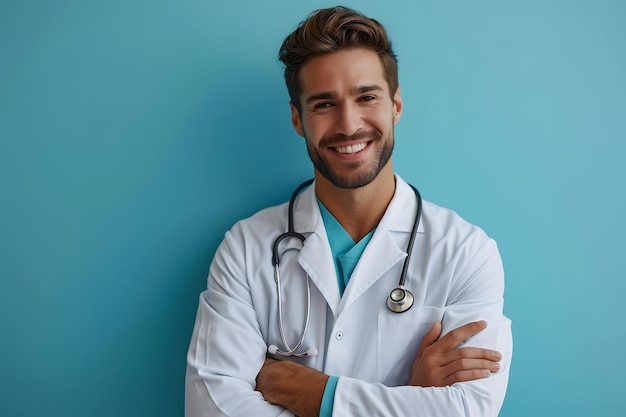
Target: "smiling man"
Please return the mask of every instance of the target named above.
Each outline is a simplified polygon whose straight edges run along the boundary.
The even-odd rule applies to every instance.
[[[286,38],[279,52],[291,101],[292,125],[304,140],[315,171],[313,185],[295,192],[289,204],[272,207],[237,223],[226,235],[211,265],[207,290],[202,293],[188,357],[186,392],[186,416],[197,416],[496,416],[506,393],[512,347],[510,321],[502,314],[504,285],[503,270],[497,246],[481,229],[468,223],[453,212],[426,201],[393,171],[394,126],[399,122],[403,108],[398,79],[396,59],[384,28],[376,21],[347,8],[337,7],[315,11]]]
[[[389,167],[394,143],[393,126],[400,117],[402,106],[398,89],[392,94],[384,78],[382,65],[376,53],[367,49],[346,49],[311,59],[300,71],[301,93],[300,101],[304,106],[291,103],[293,125],[299,134],[306,138],[308,152],[315,168],[324,179],[341,189],[355,189],[364,187],[373,182],[383,168]]]

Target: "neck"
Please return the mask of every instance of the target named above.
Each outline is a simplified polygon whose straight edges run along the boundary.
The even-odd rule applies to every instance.
[[[372,230],[376,227],[383,216],[395,192],[395,181],[391,161],[379,173],[376,179],[366,186],[354,189],[344,189],[336,187],[318,172],[315,172],[316,180],[316,192],[319,199],[333,215],[355,242],[359,241]]]

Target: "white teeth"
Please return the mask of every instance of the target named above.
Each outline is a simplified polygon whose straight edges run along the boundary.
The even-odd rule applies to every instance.
[[[347,154],[352,154],[358,152],[362,150],[366,147],[366,143],[363,143],[359,144],[341,147],[336,147],[335,150],[340,153]]]

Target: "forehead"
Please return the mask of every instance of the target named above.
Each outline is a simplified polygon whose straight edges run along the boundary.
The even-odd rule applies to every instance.
[[[379,57],[373,50],[359,48],[355,49],[347,49],[315,57],[308,61],[301,69],[298,76],[301,92],[301,99],[311,94],[318,94],[324,92],[333,92],[338,93],[351,90],[358,86],[375,84],[387,90],[388,86],[384,76],[383,66]]]

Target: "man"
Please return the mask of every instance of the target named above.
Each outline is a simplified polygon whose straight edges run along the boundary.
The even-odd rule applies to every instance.
[[[285,65],[285,77],[291,100],[292,125],[305,142],[314,167],[315,183],[294,197],[292,210],[286,204],[270,208],[236,224],[225,237],[211,265],[207,289],[202,295],[188,357],[186,400],[186,416],[448,416],[497,416],[506,390],[512,346],[509,320],[502,315],[504,282],[501,261],[494,241],[452,212],[425,201],[393,172],[391,158],[394,142],[394,128],[403,110],[398,81],[396,59],[385,31],[379,23],[352,10],[339,7],[316,11],[285,39],[278,56]],[[406,280],[396,295],[413,291],[413,305],[385,301],[396,286],[405,268]],[[287,231],[289,222],[304,237],[276,243],[278,255],[273,253],[274,240]],[[276,272],[271,261],[280,256],[280,268]],[[420,219],[416,231],[412,232],[416,216]]]

